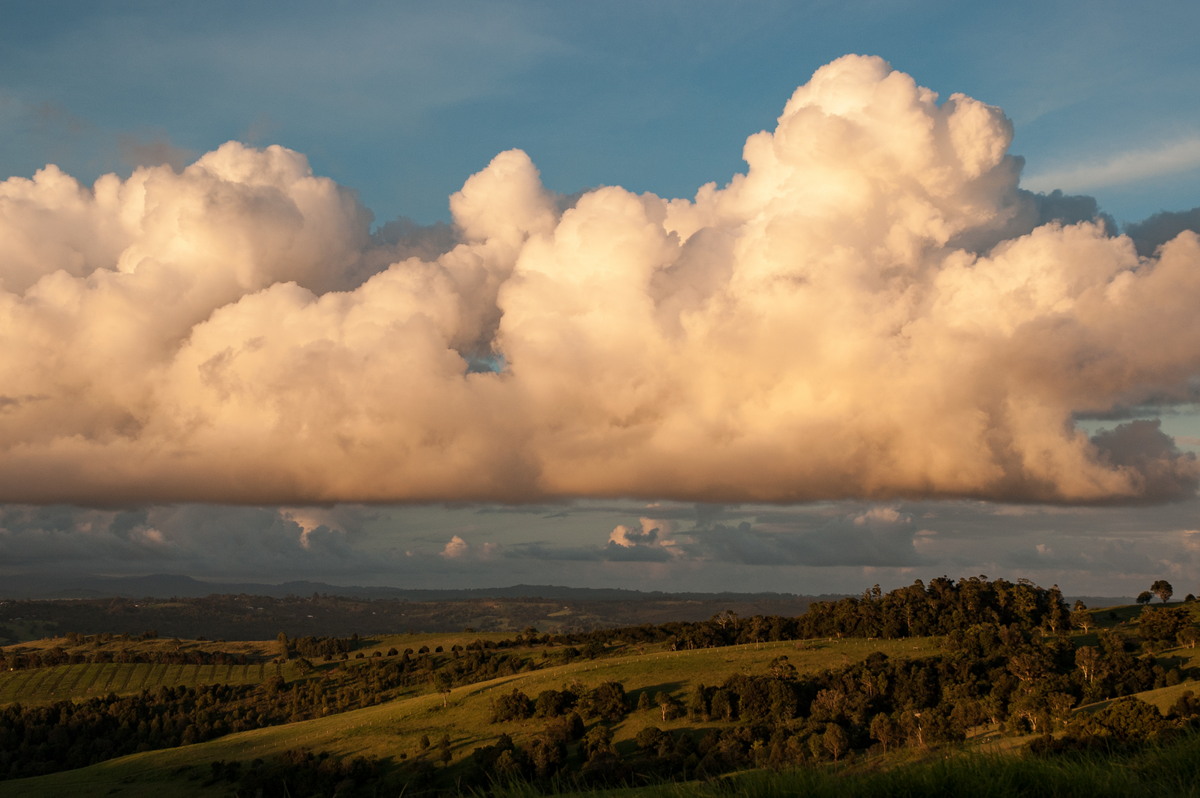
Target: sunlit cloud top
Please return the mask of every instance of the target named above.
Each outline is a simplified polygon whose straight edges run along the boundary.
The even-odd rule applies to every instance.
[[[1001,110],[958,93],[943,98],[877,57],[845,56],[822,68],[787,99],[775,126],[745,140],[745,171],[679,199],[607,186],[566,198],[546,189],[530,156],[517,148],[499,153],[450,198],[454,230],[393,227],[372,236],[370,215],[350,190],[314,173],[304,154],[228,142],[182,169],[146,167],[85,186],[54,166],[0,183],[0,498],[28,502],[196,501],[303,504],[336,502],[521,501],[584,496],[787,502],[827,498],[957,497],[1056,502],[1152,501],[1194,493],[1198,469],[1152,421],[1134,421],[1087,437],[1071,419],[1146,402],[1192,402],[1200,363],[1200,238],[1185,229],[1147,260],[1103,221],[1078,216],[1064,198],[1039,198],[1019,187],[1021,161],[1009,155],[1013,129]]]

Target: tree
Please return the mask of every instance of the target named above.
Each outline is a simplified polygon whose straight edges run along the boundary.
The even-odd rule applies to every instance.
[[[831,723],[827,727],[822,737],[822,743],[825,748],[836,762],[848,750],[850,742],[849,737],[844,729],[839,724]]]
[[[518,688],[514,688],[511,692],[493,699],[491,719],[492,723],[513,720],[522,720],[530,717],[534,711],[533,701]]]
[[[712,718],[719,720],[732,720],[735,712],[733,704],[730,699],[730,695],[725,689],[717,689],[714,693],[711,703],[710,714]]]
[[[1152,643],[1168,644],[1174,641],[1179,633],[1192,623],[1190,609],[1180,606],[1171,608],[1146,608],[1140,615],[1138,619],[1139,634],[1146,640]]]
[[[1147,605],[1151,600],[1153,596],[1150,591],[1143,591],[1137,596],[1136,601],[1139,605]]]
[[[1050,730],[1051,714],[1046,694],[1037,690],[1029,690],[1018,696],[1009,706],[1010,720],[1018,731],[1026,727],[1033,733],[1044,733]]]
[[[1075,661],[1076,665],[1080,670],[1085,681],[1089,684],[1094,683],[1100,667],[1102,663],[1102,658],[1099,651],[1093,646],[1082,646],[1076,651]]]
[[[869,729],[870,736],[881,744],[885,754],[891,745],[898,737],[900,732],[895,722],[890,715],[880,712],[872,718]]]
[[[1152,585],[1150,591],[1160,599],[1163,604],[1168,602],[1173,593],[1173,587],[1168,581],[1160,579],[1155,581]]]
[[[543,734],[534,738],[530,742],[528,752],[531,763],[539,777],[545,777],[559,770],[565,762],[567,753],[565,744],[554,740]]]
[[[1070,615],[1070,622],[1073,627],[1080,628],[1086,634],[1093,622],[1091,613],[1086,606],[1081,600],[1077,600]]]
[[[774,679],[792,681],[798,678],[797,668],[788,661],[787,655],[782,655],[773,659],[769,666],[769,673]]]
[[[697,684],[690,696],[688,704],[688,711],[689,715],[692,720],[708,719],[709,712],[706,689],[703,684]]]
[[[616,751],[612,744],[613,733],[611,728],[602,724],[598,724],[584,735],[583,748],[587,759],[594,759],[606,755],[615,755]]]
[[[674,717],[677,713],[678,703],[674,697],[669,693],[665,691],[658,691],[654,697],[654,702],[661,710],[661,715],[664,722]]]
[[[1008,670],[1021,681],[1026,683],[1039,681],[1052,672],[1053,664],[1050,653],[1044,646],[1032,646],[1011,656],[1008,662]]]
[[[433,677],[433,685],[436,691],[442,695],[444,709],[448,704],[448,697],[452,689],[453,685],[451,677],[443,671],[437,671]]]
[[[579,704],[582,711],[587,715],[610,721],[620,721],[628,711],[628,705],[623,685],[614,681],[605,681],[585,694]]]
[[[1126,696],[1116,700],[1097,712],[1087,717],[1081,725],[1085,734],[1101,737],[1107,737],[1121,741],[1143,741],[1154,738],[1168,727],[1168,722],[1157,708],[1132,696]]]

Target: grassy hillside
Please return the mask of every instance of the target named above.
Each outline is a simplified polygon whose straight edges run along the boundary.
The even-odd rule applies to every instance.
[[[278,671],[272,663],[260,662],[245,665],[231,664],[182,665],[143,663],[122,664],[116,663],[100,663],[56,666],[0,673],[0,704],[19,702],[25,705],[47,703],[65,699],[101,696],[111,693],[126,695],[161,687],[192,686],[203,684],[260,684]],[[295,674],[295,664],[288,664],[283,672],[285,678]]]
[[[654,652],[564,665],[453,689],[444,706],[441,695],[428,694],[305,722],[235,734],[198,745],[142,753],[84,768],[36,778],[0,782],[0,796],[45,796],[84,795],[147,796],[213,794],[213,788],[203,786],[211,761],[260,759],[302,747],[343,757],[370,756],[406,759],[432,755],[419,747],[422,735],[436,739],[449,730],[453,762],[459,762],[479,746],[490,744],[503,732],[519,743],[535,733],[539,724],[532,720],[490,724],[492,699],[517,687],[529,695],[577,682],[590,687],[607,680],[621,681],[634,699],[640,691],[669,691],[682,698],[695,683],[716,683],[737,672],[761,672],[769,662],[784,653],[801,674],[855,662],[878,650],[896,658],[930,655],[937,650],[934,639],[882,641],[855,639],[775,643],[673,652]],[[637,733],[650,724],[666,729],[700,728],[684,718],[663,722],[658,708],[635,712],[615,727],[614,743],[628,749]]]
[[[2,648],[7,652],[40,652],[59,650],[68,655],[91,657],[99,653],[147,658],[161,653],[218,652],[244,656],[252,661],[245,664],[216,663],[190,664],[96,662],[0,671],[0,705],[18,702],[26,706],[68,699],[81,699],[110,694],[129,695],[162,687],[195,686],[207,684],[260,684],[278,673],[290,681],[301,677],[303,673],[294,660],[277,667],[273,662],[280,650],[277,641],[230,642],[163,640],[141,641],[115,640],[81,643],[61,638],[47,638]],[[385,656],[390,650],[449,649],[479,640],[504,639],[501,634],[422,633],[403,635],[385,635],[361,639],[351,657],[351,665],[366,659]]]
[[[550,784],[651,784],[672,776],[706,781],[608,791],[615,796],[719,794],[892,795],[1200,795],[1179,773],[1194,773],[1200,737],[1177,734],[1189,723],[1200,727],[1200,711],[1179,698],[1199,688],[1200,649],[1177,645],[1197,640],[1196,605],[1103,608],[1070,620],[1091,629],[1069,632],[1062,602],[1030,583],[986,583],[982,577],[958,583],[943,578],[888,594],[815,606],[806,618],[773,620],[721,614],[707,622],[563,637],[453,633],[272,641],[240,644],[101,635],[32,642],[6,660],[16,669],[0,673],[0,771],[14,778],[68,766],[78,769],[0,783],[0,795],[231,795],[234,789],[337,792],[340,785],[366,784],[361,796],[469,784],[468,794],[481,794],[489,778],[509,774]],[[44,707],[48,702],[144,691],[148,694]],[[527,786],[497,794],[533,795]],[[1034,740],[1040,755],[1022,752]],[[555,695],[571,697],[556,710]],[[1141,702],[1109,698],[1134,694]]]
[[[593,798],[775,798],[779,796],[803,796],[807,798],[930,798],[934,796],[969,796],[973,798],[1179,798],[1200,795],[1200,733],[1194,733],[1179,740],[1130,753],[1105,753],[1052,759],[961,751],[880,767],[878,759],[859,763],[777,771],[763,770],[733,774],[717,780],[587,792],[561,792],[561,796],[586,796]],[[497,791],[494,798],[530,798],[537,794],[523,786]]]

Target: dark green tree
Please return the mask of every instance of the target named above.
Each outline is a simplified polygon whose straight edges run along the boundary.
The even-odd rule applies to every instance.
[[[1070,615],[1070,620],[1071,626],[1082,630],[1086,634],[1093,622],[1091,613],[1086,606],[1081,600],[1077,600]]]
[[[822,744],[825,749],[835,761],[839,760],[844,753],[848,750],[850,742],[849,736],[841,725],[834,723],[830,723],[822,736]]]
[[[870,736],[881,744],[885,754],[900,735],[900,728],[888,713],[878,713],[872,718],[869,729]]]
[[[1173,587],[1167,580],[1159,579],[1152,584],[1150,591],[1159,598],[1162,603],[1167,603],[1173,594]]]
[[[661,711],[661,717],[664,722],[676,716],[679,709],[679,702],[669,692],[663,691],[658,691],[654,697],[654,701]]]
[[[693,720],[708,720],[709,712],[706,687],[702,684],[697,684],[689,697],[688,706],[688,711],[689,717]]]
[[[450,675],[443,671],[438,671],[433,674],[432,682],[435,690],[442,695],[444,708],[448,705],[448,697],[453,687],[453,681]]]

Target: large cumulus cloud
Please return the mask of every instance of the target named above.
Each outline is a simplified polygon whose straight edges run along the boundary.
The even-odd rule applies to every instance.
[[[443,243],[441,232],[370,236],[370,217],[350,192],[312,174],[301,154],[229,143],[182,170],[141,168],[125,181],[108,175],[88,189],[53,167],[0,183],[0,501],[106,503],[185,500],[301,504],[341,501],[521,500],[574,496],[635,496],[714,501],[966,496],[992,499],[1079,502],[1176,498],[1194,491],[1198,469],[1151,423],[1089,439],[1071,419],[1140,403],[1190,400],[1200,366],[1200,238],[1185,230],[1144,255],[1103,220],[1042,223],[1049,204],[1018,188],[1021,161],[1007,153],[1013,131],[1000,110],[959,94],[944,101],[877,58],[847,56],[821,69],[789,99],[775,129],[748,138],[745,173],[680,200],[601,187],[568,201],[547,191],[527,154],[503,152],[450,199],[457,240]]]

